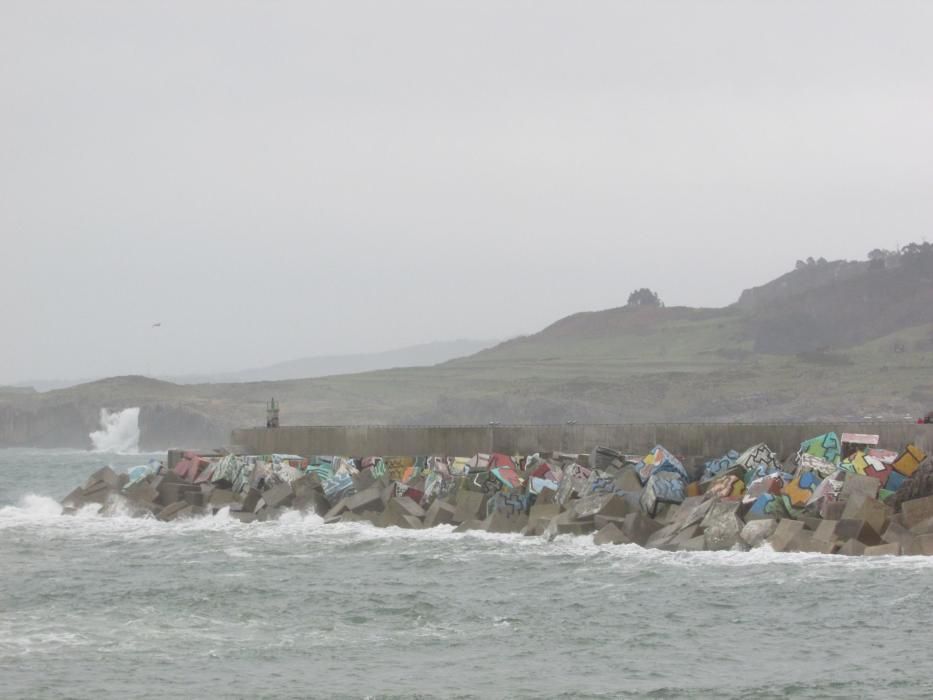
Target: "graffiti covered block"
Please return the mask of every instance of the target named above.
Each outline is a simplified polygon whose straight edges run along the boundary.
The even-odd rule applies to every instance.
[[[641,505],[646,514],[653,517],[657,513],[659,505],[665,503],[680,503],[686,498],[684,481],[672,474],[659,473],[652,476],[646,485],[641,495]]]
[[[802,442],[798,454],[802,455],[809,454],[826,461],[836,464],[840,462],[842,455],[842,447],[841,442],[838,436],[835,432],[830,432]]]
[[[784,494],[789,500],[791,504],[794,508],[803,508],[813,496],[816,488],[822,480],[816,472],[800,470],[790,483],[784,487]]]
[[[909,444],[893,463],[894,470],[907,477],[911,477],[916,471],[922,461],[926,458],[926,454],[915,445]]]

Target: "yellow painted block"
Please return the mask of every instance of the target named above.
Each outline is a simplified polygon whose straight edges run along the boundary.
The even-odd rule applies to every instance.
[[[912,476],[916,471],[922,461],[926,458],[926,454],[919,448],[915,445],[909,444],[901,455],[897,458],[893,464],[893,468],[901,474],[908,477]]]

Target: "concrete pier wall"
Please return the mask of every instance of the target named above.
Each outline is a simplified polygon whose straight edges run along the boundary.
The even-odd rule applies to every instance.
[[[237,450],[252,454],[285,453],[304,455],[340,455],[354,457],[377,455],[426,455],[471,456],[477,453],[494,451],[522,455],[543,451],[589,452],[596,445],[614,448],[626,453],[642,454],[658,443],[677,454],[688,456],[718,456],[732,449],[740,450],[761,442],[766,443],[782,457],[794,452],[803,440],[830,431],[879,434],[881,446],[898,449],[912,441],[928,453],[933,453],[933,426],[904,422],[863,422],[850,424],[808,423],[714,424],[692,423],[676,424],[492,426],[305,426],[239,429],[232,432],[231,441]]]

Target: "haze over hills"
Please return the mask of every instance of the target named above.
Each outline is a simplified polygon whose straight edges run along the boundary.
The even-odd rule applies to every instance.
[[[473,354],[494,345],[497,341],[458,339],[451,341],[442,341],[419,344],[383,352],[314,356],[278,363],[264,367],[244,370],[238,372],[203,375],[190,375],[166,378],[166,380],[181,384],[276,381],[294,379],[311,378],[407,367],[428,367],[453,359]]]
[[[933,247],[923,243],[896,254],[877,251],[872,262],[809,261],[777,279],[744,292],[734,305],[717,309],[633,306],[570,315],[537,332],[431,367],[389,369],[347,375],[279,381],[181,385],[137,377],[115,378],[43,394],[0,393],[0,445],[85,446],[88,432],[96,428],[99,409],[139,406],[143,447],[224,444],[232,427],[262,424],[265,403],[272,395],[281,403],[283,424],[384,424],[515,423],[798,420],[905,419],[933,408]]]
[[[195,374],[159,377],[159,379],[176,384],[199,384],[257,382],[320,377],[405,367],[421,367],[430,366],[459,357],[469,355],[494,345],[496,341],[460,339],[419,344],[386,351],[350,354],[310,356],[261,367],[232,372]],[[56,390],[89,383],[97,380],[84,379],[80,380],[37,380],[21,382],[6,388],[8,392],[17,389],[27,393],[33,389],[40,392]]]

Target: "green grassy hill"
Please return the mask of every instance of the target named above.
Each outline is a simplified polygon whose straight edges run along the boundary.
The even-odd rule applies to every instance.
[[[574,314],[532,335],[511,340],[476,354],[432,367],[399,369],[313,379],[252,383],[178,385],[136,377],[111,379],[44,394],[0,394],[0,444],[76,445],[96,424],[99,409],[140,405],[144,447],[172,444],[221,444],[232,427],[263,424],[265,402],[274,395],[282,406],[283,424],[399,424],[611,422],[896,419],[919,415],[933,408],[933,246],[923,245],[875,263],[859,262],[810,263],[759,288],[745,291],[735,305],[721,309],[629,307]]]

